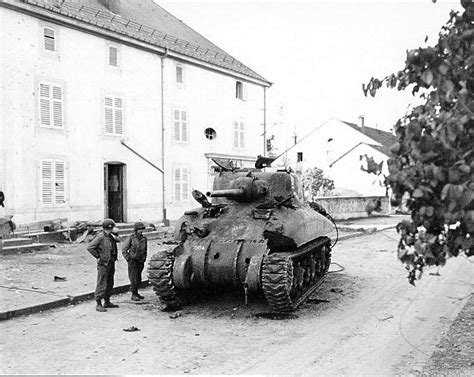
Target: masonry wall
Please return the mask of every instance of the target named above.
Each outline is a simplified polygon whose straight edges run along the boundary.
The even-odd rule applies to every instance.
[[[73,220],[101,219],[106,215],[104,169],[105,163],[119,163],[124,165],[124,221],[162,221],[165,207],[168,219],[177,219],[185,210],[197,206],[190,194],[192,187],[206,192],[212,185],[209,154],[245,161],[246,166],[251,166],[257,155],[263,153],[263,87],[231,76],[166,57],[162,60],[158,55],[12,11],[0,7],[0,29],[2,40],[0,101],[2,106],[0,118],[0,187],[7,195],[7,210],[18,224],[57,218]],[[61,205],[45,205],[41,199],[41,162],[44,158],[65,161],[66,202]],[[64,129],[41,128],[39,118],[39,85],[43,81],[63,86]],[[105,119],[104,100],[106,96],[115,96],[123,99],[123,135],[111,136],[105,133]],[[189,169],[188,200],[175,200],[175,169],[185,167]],[[174,112],[177,108],[187,111],[188,139],[185,143],[174,139]],[[162,168],[162,126],[164,126],[165,176],[120,144],[122,140],[155,165]],[[57,52],[45,51],[43,47],[43,26],[54,28],[56,34]],[[245,125],[244,145],[235,148],[233,125],[236,121]],[[118,67],[110,67],[108,59],[109,45],[118,49]],[[236,80],[245,84],[245,99],[236,98]],[[176,66],[179,62],[183,65],[183,83],[176,83]],[[214,129],[217,136],[212,140],[207,139],[203,133],[206,128]],[[162,199],[163,178],[165,187],[165,204]],[[163,89],[161,80],[163,63]],[[162,89],[164,110],[162,115]]]
[[[100,219],[104,217],[104,163],[113,161],[125,164],[127,175],[125,185],[125,219],[131,221],[142,219],[160,219],[162,206],[161,199],[161,174],[131,153],[120,144],[120,139],[125,139],[159,166],[161,157],[161,122],[160,65],[158,56],[116,43],[119,53],[119,68],[108,66],[108,43],[105,39],[50,23],[0,7],[2,44],[1,67],[2,80],[1,149],[0,177],[7,199],[7,210],[18,223],[63,217],[73,220],[88,219]],[[60,159],[66,163],[66,202],[62,205],[43,205],[41,201],[40,174],[40,161],[46,158]],[[39,127],[39,84],[42,80],[63,86],[64,129],[55,129]],[[123,98],[123,117],[124,133],[120,136],[109,136],[105,134],[104,98],[108,94]],[[57,53],[43,50],[42,29],[46,24],[56,31]]]
[[[262,139],[263,125],[263,88],[249,82],[245,82],[236,78],[188,64],[181,64],[185,75],[183,84],[176,83],[175,74],[176,61],[169,59],[165,59],[165,97],[166,152],[167,190],[166,194],[168,215],[170,219],[176,219],[182,215],[185,210],[199,205],[189,194],[189,200],[179,201],[173,197],[174,176],[173,171],[180,167],[188,167],[190,175],[189,189],[194,188],[204,192],[212,188],[212,179],[209,168],[211,163],[206,154],[213,154],[225,156],[232,159],[249,158],[254,160],[245,162],[251,167],[258,154],[263,154],[263,143]],[[186,142],[175,141],[173,137],[173,110],[180,107],[185,110],[188,116],[189,138]],[[244,142],[243,147],[234,147],[234,122],[244,123]],[[245,99],[236,98],[236,81],[241,81],[245,87],[246,95]],[[206,128],[212,128],[216,133],[215,138],[211,140],[206,138],[205,133]]]

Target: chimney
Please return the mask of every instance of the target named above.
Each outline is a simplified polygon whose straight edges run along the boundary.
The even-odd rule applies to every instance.
[[[121,4],[121,0],[99,0],[99,2],[111,12],[115,14],[120,14]]]
[[[359,127],[363,128],[365,124],[365,119],[364,115],[360,115],[359,118]]]

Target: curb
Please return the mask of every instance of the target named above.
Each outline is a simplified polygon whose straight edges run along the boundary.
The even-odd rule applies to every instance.
[[[37,305],[4,312],[0,312],[0,321],[12,319],[17,317],[24,316],[69,305],[75,305],[83,301],[89,300],[94,298],[94,292],[87,293],[74,296],[70,296],[60,299]],[[367,235],[394,228],[396,227],[393,225],[384,228],[361,232],[360,231],[342,236],[337,239],[341,241],[362,236]],[[127,292],[130,288],[130,284],[118,286],[113,288],[112,294],[118,294]],[[141,286],[141,287],[145,287],[149,285],[149,280],[143,280]]]
[[[75,296],[68,296],[64,298],[48,302],[41,304],[23,308],[17,309],[12,310],[4,312],[0,312],[0,321],[3,321],[19,317],[37,313],[65,306],[71,305],[75,305],[81,302],[88,300],[93,299],[95,294],[93,291],[88,293],[82,294]],[[118,294],[127,292],[130,288],[130,284],[113,287],[112,294]],[[143,280],[141,286],[142,288],[148,286],[149,282],[148,280]]]
[[[338,238],[338,242],[341,241],[366,235],[368,235],[383,231],[394,228],[396,228],[396,226],[395,225],[392,225],[379,229],[373,228],[373,230],[367,231],[357,231],[353,233],[349,234],[343,235]]]

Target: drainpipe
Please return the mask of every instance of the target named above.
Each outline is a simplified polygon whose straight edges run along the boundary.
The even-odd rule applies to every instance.
[[[264,146],[263,155],[265,158],[267,150],[266,139],[267,139],[266,128],[266,87],[264,87],[263,100],[263,136],[264,134],[263,141],[263,148]]]
[[[162,170],[165,171],[165,128],[164,105],[164,61],[168,54],[168,49],[165,48],[164,55],[160,56],[161,64],[161,127],[162,149],[161,154],[162,166]],[[169,221],[167,218],[166,204],[165,185],[165,178],[166,176],[163,172],[162,179],[162,192],[163,214],[163,221],[165,226],[169,226]]]

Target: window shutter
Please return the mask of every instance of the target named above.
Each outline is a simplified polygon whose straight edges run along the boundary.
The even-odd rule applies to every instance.
[[[244,123],[242,122],[240,122],[240,133],[239,131],[240,136],[239,145],[240,148],[244,148]]]
[[[179,168],[176,168],[175,171],[175,192],[174,190],[175,196],[175,201],[180,201],[181,199],[181,172]]]
[[[110,46],[109,47],[109,65],[117,67],[118,65],[118,50],[116,47]]]
[[[41,200],[43,205],[53,205],[53,163],[50,161],[41,161]]]
[[[187,115],[185,111],[181,111],[181,141],[187,141]]]
[[[50,51],[55,51],[55,31],[52,29],[48,28],[44,28],[43,30],[44,48],[45,50]]]
[[[177,110],[175,110],[174,113],[174,140],[178,140],[179,141],[181,137],[180,126],[180,112]]]
[[[234,140],[233,146],[237,148],[239,145],[239,127],[237,122],[234,122],[234,133],[233,142]]]
[[[105,132],[111,134],[113,134],[114,130],[113,121],[113,99],[109,97],[105,97]]]
[[[54,188],[54,200],[55,204],[60,205],[65,204],[66,199],[65,194],[65,163],[62,161],[55,161],[55,174],[54,179],[55,177]]]
[[[51,103],[50,96],[50,85],[42,83],[40,85],[39,108],[40,106],[40,125],[43,126],[47,126],[47,127],[51,126],[50,103]]]
[[[185,201],[189,200],[189,173],[188,168],[182,168],[182,178],[181,176],[182,182],[182,200]]]
[[[52,107],[53,117],[53,126],[58,128],[62,128],[63,126],[63,116],[62,103],[63,99],[62,88],[59,86],[52,86],[52,93],[53,91],[52,99],[53,109]]]
[[[118,98],[115,98],[115,133],[121,135],[123,134],[123,118],[122,103],[122,99]]]

